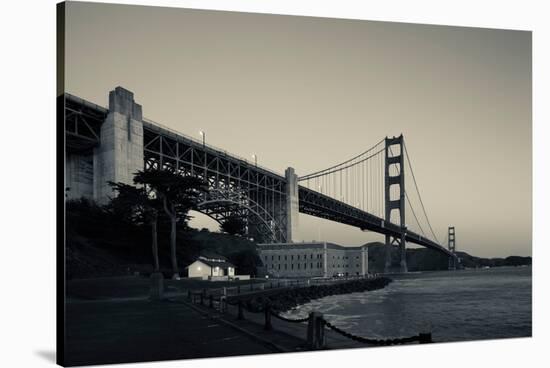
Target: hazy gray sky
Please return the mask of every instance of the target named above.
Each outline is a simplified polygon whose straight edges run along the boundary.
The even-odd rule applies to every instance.
[[[67,7],[66,72],[66,91],[104,106],[108,105],[108,92],[119,85],[133,91],[137,102],[143,105],[144,116],[198,139],[198,130],[206,131],[207,142],[243,157],[256,153],[260,164],[282,174],[289,165],[301,175],[327,167],[358,154],[387,135],[404,134],[422,196],[436,234],[443,239],[448,225],[456,226],[457,249],[481,256],[531,255],[532,192],[531,127],[531,32],[333,19],[70,2]],[[301,239],[322,239],[345,245],[356,245],[383,237],[301,214]]]

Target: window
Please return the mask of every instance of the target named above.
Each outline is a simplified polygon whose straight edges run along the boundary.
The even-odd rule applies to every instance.
[[[267,256],[267,254],[264,258],[267,263],[268,258]]]
[[[293,254],[292,256],[291,254],[291,260],[295,259],[294,258]]]
[[[300,269],[300,263],[298,263],[297,266],[298,269]]]
[[[287,259],[287,255],[284,256],[285,262]]]
[[[280,271],[281,267],[281,264],[278,264],[278,268]]]
[[[293,267],[294,265],[292,262],[291,267],[291,269],[295,268]]]
[[[313,259],[313,254],[309,255],[311,256],[310,259]]]
[[[313,263],[310,263],[310,268],[313,269]]]
[[[356,264],[356,267],[359,267],[359,264]]]
[[[272,262],[274,260],[274,256],[273,254],[271,260],[272,258]]]
[[[287,264],[283,265],[286,267],[284,267],[286,271],[287,267]]]
[[[281,260],[281,256],[279,254],[278,258],[279,262]]]
[[[272,269],[274,269],[274,264],[272,262]]]

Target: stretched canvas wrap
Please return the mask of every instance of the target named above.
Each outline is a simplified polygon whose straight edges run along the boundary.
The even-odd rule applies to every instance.
[[[58,363],[67,366],[216,357],[447,342],[531,336],[531,214],[532,210],[531,133],[531,32],[476,28],[80,2],[58,3],[58,213],[62,218],[58,238]]]

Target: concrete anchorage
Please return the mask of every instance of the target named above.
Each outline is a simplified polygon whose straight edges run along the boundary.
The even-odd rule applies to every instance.
[[[108,183],[109,181],[133,184],[134,173],[144,168],[143,137],[142,106],[134,102],[133,93],[121,87],[116,87],[109,95],[109,113],[105,121],[101,126],[99,146],[95,148],[93,157],[94,173],[94,180],[93,197],[99,203],[106,203],[113,194],[112,190]]]

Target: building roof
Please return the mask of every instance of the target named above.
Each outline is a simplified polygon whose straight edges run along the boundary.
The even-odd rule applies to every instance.
[[[203,259],[222,262],[223,261],[227,261],[227,258],[216,253],[211,252],[207,251],[201,252],[199,259]]]
[[[235,268],[235,266],[229,262],[225,261],[221,262],[217,261],[212,261],[201,258],[195,260],[201,262],[211,267],[218,267],[222,269],[226,269],[232,267],[230,268]]]
[[[350,251],[354,251],[360,250],[364,248],[367,249],[367,245],[357,246],[344,246],[328,242],[298,242],[294,243],[274,243],[258,244],[258,250],[279,250],[302,249],[317,249],[321,248],[345,250]]]

